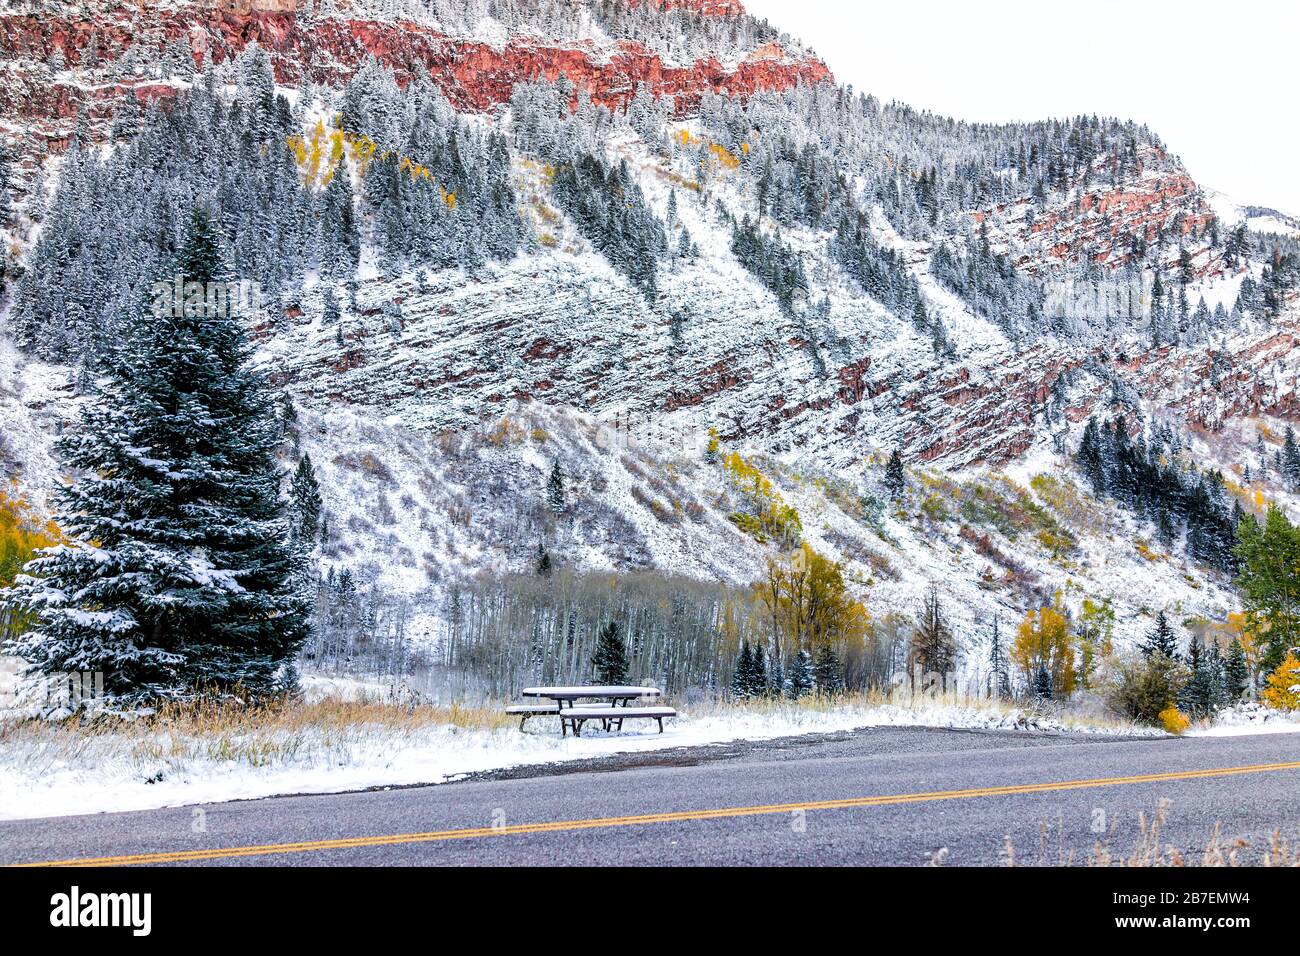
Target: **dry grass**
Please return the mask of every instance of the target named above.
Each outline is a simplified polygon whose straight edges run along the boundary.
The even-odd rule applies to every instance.
[[[311,702],[290,699],[253,707],[230,701],[210,700],[164,706],[157,713],[130,720],[102,717],[54,721],[23,719],[0,722],[0,748],[29,769],[106,759],[142,765],[164,762],[180,763],[199,760],[263,767],[299,759],[333,760],[347,757],[358,747],[377,743],[388,749],[414,744],[423,730],[451,727],[469,731],[493,731],[515,725],[498,706],[434,706],[416,702],[404,703],[363,695],[349,700],[334,696]]]
[[[1149,736],[1154,730],[1102,714],[1078,712],[1050,704],[1038,709],[1013,701],[984,698],[958,690],[913,693],[903,688],[839,694],[834,696],[808,695],[797,701],[775,698],[696,704],[689,709],[692,717],[726,713],[737,710],[775,716],[794,713],[812,713],[889,708],[916,713],[919,720],[941,708],[965,711],[973,719],[985,717],[1006,726],[1111,733],[1130,733]]]
[[[1114,851],[1100,839],[1096,842],[1085,860],[1077,858],[1073,850],[1058,847],[1054,855],[1049,847],[1048,824],[1041,824],[1037,859],[1031,865],[1069,866],[1082,864],[1093,867],[1161,868],[1166,867],[1238,867],[1251,866],[1274,867],[1300,867],[1300,851],[1284,836],[1280,827],[1274,830],[1263,848],[1253,847],[1248,840],[1237,839],[1225,844],[1221,831],[1221,824],[1217,822],[1202,851],[1189,853],[1165,841],[1163,836],[1169,802],[1161,799],[1153,815],[1139,814],[1139,833],[1132,848],[1127,851]],[[1013,842],[1007,837],[1002,854],[1004,866],[1014,867],[1020,864]]]

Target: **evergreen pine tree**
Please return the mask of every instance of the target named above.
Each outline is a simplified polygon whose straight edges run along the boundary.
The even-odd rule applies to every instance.
[[[543,543],[539,541],[538,548],[537,574],[541,576],[547,575],[551,572],[553,565],[549,552]]]
[[[1224,663],[1224,678],[1225,696],[1229,706],[1238,702],[1244,697],[1249,685],[1249,668],[1244,649],[1239,638],[1234,637]]]
[[[7,152],[4,144],[0,141],[0,231],[3,231],[8,224],[12,214],[10,194],[11,180],[11,171]],[[0,295],[5,291],[9,271],[7,242],[0,245]]]
[[[750,696],[757,697],[767,696],[768,690],[768,679],[766,657],[766,651],[762,644],[756,643],[752,648],[751,659],[750,682],[749,686]]]
[[[787,685],[786,674],[778,645],[777,652],[772,654],[767,683],[767,692],[776,697],[780,697],[785,693]]]
[[[1193,717],[1198,718],[1205,716],[1209,706],[1208,694],[1204,676],[1204,657],[1199,637],[1194,634],[1189,642],[1187,659],[1190,677],[1178,694],[1178,705],[1184,712]]]
[[[906,486],[906,478],[904,469],[898,449],[896,447],[891,454],[887,464],[884,481],[885,487],[891,498],[896,500],[901,497]]]
[[[10,191],[12,184],[12,176],[10,162],[7,150],[3,143],[0,143],[0,229],[5,228],[9,223],[12,213]]]
[[[627,653],[618,622],[610,621],[600,632],[592,661],[592,666],[597,683],[605,685],[621,685],[626,681],[629,665]]]
[[[812,689],[814,685],[812,658],[808,651],[801,649],[795,656],[791,664],[788,683],[789,687],[789,694],[792,699],[798,700]]]
[[[832,696],[842,691],[844,687],[843,672],[840,660],[828,643],[822,645],[817,651],[813,664],[813,678],[818,695]]]
[[[305,543],[309,546],[315,543],[319,534],[323,506],[319,487],[309,455],[304,454],[295,471],[290,485],[288,511],[291,532],[294,538]]]
[[[1300,490],[1300,449],[1297,445],[1294,429],[1290,425],[1286,429],[1283,448],[1281,454],[1281,472],[1284,484],[1288,490]]]
[[[185,697],[207,689],[222,691],[238,687],[258,698],[295,687],[294,658],[309,632],[306,603],[293,587],[294,558],[280,504],[272,401],[264,379],[249,369],[249,350],[241,324],[231,314],[190,307],[133,319],[131,336],[108,366],[108,381],[85,407],[82,427],[60,440],[65,464],[81,477],[60,492],[60,525],[73,542],[30,563],[10,598],[35,615],[36,625],[10,647],[37,673],[102,671],[106,694],[126,703]],[[224,278],[216,231],[204,210],[193,214],[176,268],[184,280],[210,284]]]
[[[1165,611],[1161,610],[1158,614],[1155,626],[1145,639],[1141,649],[1146,656],[1156,653],[1160,653],[1172,660],[1178,658],[1178,651],[1177,642],[1172,627],[1169,623]]]
[[[747,640],[742,640],[741,649],[734,669],[732,683],[732,695],[738,699],[749,699],[752,680],[752,654]]]
[[[1044,663],[1040,663],[1033,680],[1033,691],[1035,698],[1041,701],[1050,700],[1054,694],[1051,674]]]
[[[546,495],[547,507],[557,516],[563,514],[566,508],[564,478],[558,460],[554,462],[547,482]]]

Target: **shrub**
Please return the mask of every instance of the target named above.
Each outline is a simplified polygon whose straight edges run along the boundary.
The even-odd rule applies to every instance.
[[[14,482],[8,491],[0,487],[0,589],[7,587],[13,583],[15,575],[34,557],[39,549],[54,546],[62,541],[62,536],[56,524],[51,520],[42,516],[36,508],[18,494]],[[27,614],[0,601],[0,641],[16,637],[25,630],[29,622]]]
[[[1146,656],[1137,656],[1121,662],[1118,666],[1108,696],[1108,702],[1116,712],[1133,720],[1151,724],[1161,724],[1163,711],[1175,704],[1179,692],[1188,680],[1189,675],[1185,666],[1159,652]]]
[[[921,505],[921,511],[928,520],[934,523],[942,523],[948,519],[949,514],[944,500],[938,494],[930,494]]]
[[[740,530],[764,545],[770,540],[764,531],[760,520],[755,516],[740,512],[734,512],[728,515],[728,519]]]
[[[774,540],[784,548],[794,547],[802,539],[802,525],[797,510],[784,502],[780,493],[775,491],[771,482],[756,467],[734,452],[725,457],[724,467],[731,483],[740,493],[749,509],[748,513],[737,512],[729,516],[730,520],[761,543]]]
[[[1171,734],[1180,735],[1186,731],[1190,725],[1190,719],[1180,710],[1175,705],[1171,704],[1161,711],[1158,717],[1160,725]]]

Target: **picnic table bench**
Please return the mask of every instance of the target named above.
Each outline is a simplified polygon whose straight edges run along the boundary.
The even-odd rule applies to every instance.
[[[663,706],[631,706],[629,702],[661,696],[661,692],[653,687],[626,685],[589,685],[585,686],[537,687],[524,688],[522,696],[535,699],[535,703],[511,705],[505,709],[508,715],[521,717],[520,730],[528,719],[535,716],[559,716],[563,736],[571,728],[576,736],[580,736],[583,723],[592,720],[600,720],[604,730],[621,730],[624,719],[654,719],[662,734],[664,718],[677,716],[674,708]],[[595,701],[591,703],[577,704],[580,701]]]

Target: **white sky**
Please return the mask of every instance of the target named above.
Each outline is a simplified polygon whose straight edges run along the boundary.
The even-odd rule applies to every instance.
[[[747,9],[814,48],[841,82],[878,97],[968,120],[994,122],[1088,114],[1113,115],[1146,124],[1181,158],[1199,185],[1224,192],[1240,203],[1270,206],[1300,216],[1300,124],[1295,113],[1300,86],[1300,3],[1269,0],[886,0],[742,0]]]

